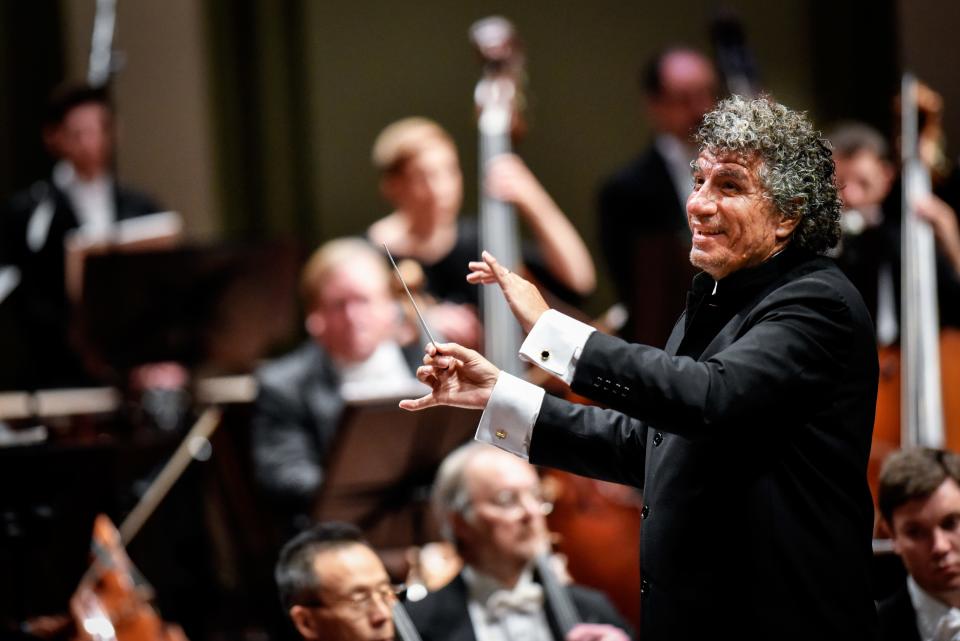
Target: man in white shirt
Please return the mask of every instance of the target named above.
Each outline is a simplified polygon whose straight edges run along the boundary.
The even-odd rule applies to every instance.
[[[544,586],[560,584],[556,578],[544,578],[535,564],[536,557],[550,553],[545,515],[548,509],[535,468],[525,461],[485,444],[474,442],[460,447],[444,460],[437,474],[432,491],[432,504],[444,534],[456,547],[464,562],[463,571],[443,588],[407,606],[412,620],[425,641],[628,641],[625,624],[610,602],[600,593],[575,585],[561,587],[572,601],[581,622],[570,630],[563,630],[561,610],[567,606]]]
[[[65,241],[74,233],[94,242],[109,239],[118,221],[158,212],[162,209],[147,195],[117,184],[111,172],[113,157],[113,116],[105,90],[80,85],[62,88],[52,99],[44,122],[43,137],[48,150],[57,161],[50,179],[39,181],[11,198],[0,213],[0,264],[17,268],[21,282],[9,301],[17,308],[18,327],[27,346],[29,371],[22,373],[22,387],[68,386],[89,382],[89,378],[72,346],[69,334],[71,310],[65,291]]]
[[[549,308],[530,283],[501,267],[490,254],[472,264],[471,282],[499,285],[527,336],[520,351],[523,358],[571,384],[572,390],[610,408],[578,405],[545,395],[542,389],[500,371],[477,353],[452,344],[430,349],[418,376],[433,387],[432,394],[400,404],[411,411],[440,404],[485,408],[476,437],[540,464],[643,489],[641,553],[641,639],[680,641],[725,636],[752,640],[873,639],[876,614],[869,587],[873,509],[866,478],[877,387],[877,354],[870,316],[858,292],[832,260],[822,255],[839,241],[840,205],[829,146],[805,115],[769,100],[731,97],[706,115],[697,136],[700,150],[687,203],[688,224],[692,234],[691,262],[703,271],[694,278],[685,311],[663,350],[610,337]]]
[[[960,638],[960,456],[950,451],[925,448],[914,448],[893,453],[884,463],[880,477],[878,501],[884,524],[892,537],[895,550],[902,560],[908,573],[906,586],[879,603],[880,641],[955,641]]]
[[[423,346],[416,331],[411,333],[390,287],[394,279],[385,259],[373,246],[358,237],[330,240],[314,252],[301,272],[301,296],[306,314],[304,323],[310,337],[295,350],[263,365],[256,373],[258,385],[251,434],[256,480],[278,514],[283,528],[295,531],[308,525],[312,502],[323,480],[323,463],[347,400],[402,395],[423,386],[414,378],[414,370],[421,359]]]

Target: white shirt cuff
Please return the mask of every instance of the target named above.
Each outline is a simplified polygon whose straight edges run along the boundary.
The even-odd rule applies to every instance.
[[[505,372],[501,371],[487,404],[480,419],[475,438],[480,441],[487,442],[523,458],[528,459],[533,427],[537,419],[545,392],[539,387]]]
[[[577,360],[585,343],[595,328],[551,309],[541,315],[520,348],[520,357],[561,379],[568,384],[572,383]]]

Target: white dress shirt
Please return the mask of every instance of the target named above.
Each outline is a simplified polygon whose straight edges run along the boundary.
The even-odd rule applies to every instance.
[[[104,241],[109,239],[116,221],[116,208],[113,196],[113,180],[107,173],[89,181],[81,179],[76,173],[72,165],[65,161],[60,161],[53,169],[53,183],[65,193],[73,208],[79,225],[79,232],[87,239],[93,241]]]
[[[429,387],[417,380],[411,370],[399,345],[393,341],[385,341],[364,361],[346,364],[334,364],[341,379],[340,394],[347,402],[379,398],[389,398],[423,394],[429,391]]]
[[[522,573],[516,585],[511,589],[506,589],[496,580],[465,565],[462,574],[468,590],[468,611],[477,641],[552,641],[553,637],[545,613],[542,587],[533,581],[532,572],[529,568]]]
[[[907,578],[907,585],[910,598],[916,612],[917,627],[921,638],[925,641],[960,641],[960,609],[948,605],[925,592],[911,577]]]
[[[531,436],[545,392],[539,387],[505,372],[501,372],[480,421],[475,439],[489,443],[524,458],[528,458]],[[568,383],[572,382],[576,364],[585,343],[595,329],[590,326],[551,309],[544,313],[534,326],[520,348],[520,357],[538,366]]]

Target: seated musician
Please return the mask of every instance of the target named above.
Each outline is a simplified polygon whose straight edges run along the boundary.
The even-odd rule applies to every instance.
[[[893,595],[879,603],[880,641],[954,640],[960,636],[960,456],[950,451],[917,448],[897,452],[886,460],[880,475],[878,501],[883,521],[892,536],[895,551],[899,554],[908,572],[905,585]]]
[[[432,492],[433,507],[446,537],[453,542],[464,561],[463,571],[444,587],[407,606],[412,620],[425,641],[499,641],[513,639],[564,639],[557,626],[557,604],[548,598],[533,567],[535,557],[546,552],[549,546],[543,498],[537,473],[530,464],[486,444],[474,442],[460,447],[448,456],[439,469]],[[570,641],[591,639],[607,641],[627,641],[626,625],[607,598],[600,593],[578,586],[565,586],[583,623],[574,627],[566,637]]]
[[[281,551],[275,570],[275,578],[283,606],[301,636],[309,641],[392,641],[395,637],[392,609],[396,603],[396,596],[384,566],[376,554],[363,539],[359,528],[343,523],[325,523],[304,531],[288,542]]]
[[[477,220],[458,218],[463,196],[463,179],[454,142],[447,132],[436,123],[424,118],[407,118],[389,125],[377,137],[372,152],[373,162],[381,174],[381,192],[395,210],[369,227],[368,236],[376,246],[386,243],[395,256],[415,259],[424,268],[427,292],[444,303],[429,311],[429,324],[453,340],[476,345],[480,331],[476,316],[478,290],[465,281],[467,261],[477,259],[479,238]],[[515,155],[507,154],[494,159],[487,169],[486,189],[494,196],[517,206],[518,213],[533,233],[534,245],[523,252],[524,263],[540,283],[564,300],[575,304],[595,287],[595,271],[589,252],[578,232],[522,161]]]
[[[841,220],[843,235],[837,258],[838,263],[862,294],[874,317],[879,344],[886,345],[895,342],[899,334],[899,299],[900,277],[899,271],[901,251],[901,198],[897,180],[897,172],[890,159],[889,146],[881,133],[864,124],[851,122],[839,126],[828,136],[834,148],[837,181],[845,208]],[[937,265],[941,324],[960,327],[960,233],[956,211],[934,193],[921,199],[917,204],[917,213],[931,224],[938,248]]]
[[[318,249],[307,262],[301,276],[301,294],[306,315],[305,324],[310,339],[292,352],[264,365],[257,372],[258,390],[252,422],[252,449],[257,483],[270,500],[285,528],[301,529],[310,523],[308,515],[313,499],[323,480],[323,458],[335,434],[346,399],[398,393],[417,384],[413,373],[422,356],[422,344],[416,340],[400,345],[406,326],[390,288],[393,277],[384,257],[363,239],[345,238],[330,241]]]

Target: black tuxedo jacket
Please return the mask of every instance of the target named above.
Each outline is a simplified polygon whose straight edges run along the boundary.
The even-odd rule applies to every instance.
[[[858,293],[831,260],[789,248],[756,268],[741,270],[720,281],[715,295],[713,278],[698,274],[686,308],[664,351],[595,333],[587,340],[575,371],[572,389],[614,409],[575,405],[546,396],[533,432],[529,461],[644,489],[641,565],[643,573],[641,638],[647,641],[698,639],[732,635],[742,639],[872,639],[876,615],[868,583],[873,513],[866,477],[877,386],[877,356],[871,321]]]
[[[905,584],[901,589],[878,604],[879,630],[877,641],[921,641],[916,619],[916,612],[913,606]]]
[[[477,641],[468,610],[468,588],[461,574],[439,590],[430,594],[423,600],[404,604],[423,641]],[[629,627],[606,597],[599,592],[573,584],[567,588],[581,618],[587,623],[604,623],[614,625],[630,633]],[[556,641],[563,641],[556,619],[548,604],[545,604],[547,619]]]
[[[89,382],[71,345],[68,335],[70,312],[65,290],[64,265],[64,238],[80,225],[69,198],[50,181],[40,181],[11,198],[0,213],[0,265],[14,265],[21,271],[21,282],[11,297],[10,303],[16,310],[18,328],[28,346],[29,362],[37,366],[24,373],[23,387],[48,387],[80,384]],[[161,211],[161,207],[146,194],[114,184],[114,197],[117,220],[123,220]],[[45,200],[53,205],[53,216],[43,245],[34,251],[27,242],[28,227],[36,209]]]
[[[626,340],[659,346],[664,345],[684,304],[684,295],[696,271],[689,262],[691,236],[686,222],[685,205],[678,197],[664,159],[653,145],[609,179],[600,190],[598,206],[599,241],[620,301],[628,307],[629,318],[621,333]]]

